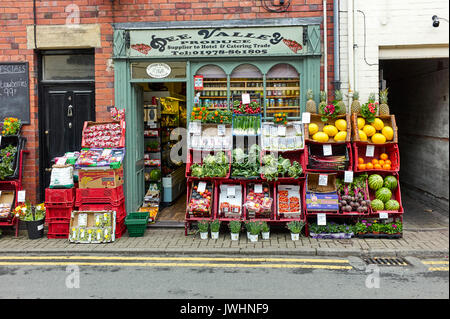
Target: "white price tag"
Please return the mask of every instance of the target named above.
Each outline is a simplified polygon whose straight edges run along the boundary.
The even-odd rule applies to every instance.
[[[379,214],[379,218],[382,219],[387,219],[388,217],[388,213],[386,212],[380,212]]]
[[[326,225],[326,214],[322,213],[318,213],[320,214],[317,214],[317,225]]]
[[[40,225],[38,225],[37,228],[38,230],[42,230],[44,228],[44,224]]]
[[[242,95],[242,104],[249,104],[250,102],[250,95],[251,94],[245,93],[243,94]]]
[[[255,184],[254,188],[254,192],[257,193],[262,193],[262,184]]]
[[[81,226],[87,226],[87,214],[79,214],[78,217],[78,224],[79,228]]]
[[[277,131],[278,136],[285,136],[286,134],[286,126],[280,125],[279,124]]]
[[[323,155],[326,156],[331,156],[332,154],[332,148],[331,144],[324,144],[323,147]]]
[[[22,191],[18,191],[17,196],[17,200],[20,204],[21,203],[25,202],[26,192],[25,190],[20,190]]]
[[[112,151],[112,149],[104,149],[101,156],[104,157],[106,157],[110,155]]]
[[[344,174],[344,183],[352,183],[353,181],[353,171],[345,171]]]
[[[310,119],[311,113],[307,112],[303,112],[302,115],[302,123],[305,124],[310,123]]]
[[[197,190],[198,193],[203,193],[205,191],[206,187],[206,182],[199,182]]]
[[[318,185],[323,186],[327,186],[328,182],[328,175],[326,175],[320,174],[319,176],[319,180]]]
[[[148,124],[150,128],[157,128],[157,123],[155,122],[149,122],[149,124]],[[190,125],[192,123],[191,121]]]
[[[217,127],[218,132],[218,136],[224,136],[225,134],[225,125],[218,125],[218,129]]]
[[[364,156],[369,157],[373,157],[374,155],[374,149],[375,149],[374,145],[367,145],[366,151],[366,155]]]
[[[227,196],[230,197],[234,197],[235,195],[235,190],[234,186],[228,186],[227,191]]]

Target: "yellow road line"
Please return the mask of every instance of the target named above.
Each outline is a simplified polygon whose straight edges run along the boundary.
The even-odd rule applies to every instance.
[[[432,264],[430,265],[439,264],[444,264],[448,265],[450,263],[447,261],[422,261],[423,264]]]
[[[138,257],[116,256],[0,256],[0,260],[76,260],[141,260],[164,261],[227,261],[250,262],[298,262],[321,263],[349,263],[349,261],[345,259],[324,259],[302,258],[248,258],[218,257]]]
[[[449,267],[431,267],[427,270],[432,271],[449,271]]]
[[[292,264],[238,264],[216,263],[167,263],[163,262],[159,263],[119,263],[103,262],[99,263],[91,262],[0,262],[0,266],[66,266],[70,265],[87,266],[120,266],[143,267],[205,267],[228,268],[302,268],[325,269],[352,269],[352,266],[323,265]]]

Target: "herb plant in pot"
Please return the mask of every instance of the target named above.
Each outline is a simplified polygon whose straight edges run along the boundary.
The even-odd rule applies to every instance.
[[[241,222],[237,220],[231,220],[229,223],[229,227],[231,236],[231,240],[239,240],[239,234],[241,230]]]
[[[198,221],[198,230],[200,234],[200,238],[203,239],[208,239],[208,235],[209,221],[207,220],[202,220]]]
[[[219,220],[215,220],[210,223],[211,238],[214,239],[218,239],[219,237],[220,222]]]
[[[258,240],[258,236],[260,232],[261,227],[259,223],[254,221],[250,221],[252,222],[249,222],[249,232],[250,232],[249,236],[249,240],[252,242],[257,242]]]
[[[43,203],[36,206],[37,207],[32,207],[31,203],[22,204],[18,205],[15,209],[16,216],[18,216],[20,220],[25,222],[26,224],[29,239],[35,239],[42,238],[44,234],[45,212],[45,207]]]
[[[300,234],[305,224],[305,222],[303,221],[292,221],[287,224],[287,228],[290,230],[291,234],[291,239],[294,240],[299,240]]]
[[[261,225],[261,235],[263,240],[268,240],[270,237],[270,227],[267,222],[262,222]]]

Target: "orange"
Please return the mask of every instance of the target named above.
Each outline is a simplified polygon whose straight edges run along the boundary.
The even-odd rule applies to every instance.
[[[360,157],[358,160],[359,165],[360,164],[364,164],[364,159]]]
[[[366,169],[370,169],[369,170],[373,169],[373,164],[369,162],[369,163],[366,164]]]
[[[378,163],[381,167],[382,166],[385,164],[385,161],[381,159],[381,160],[378,161]]]
[[[383,167],[384,170],[391,170],[391,165],[389,164],[384,164]]]
[[[378,164],[374,164],[373,168],[374,166],[374,169],[380,169],[383,167],[381,165],[377,163]]]
[[[359,170],[365,170],[366,168],[366,164],[362,163],[358,165]]]
[[[378,160],[377,159],[373,159],[372,162],[373,165],[378,164]]]
[[[386,153],[382,153],[381,155],[380,153],[380,159],[384,160],[388,159],[388,155]]]
[[[385,164],[387,164],[391,165],[392,164],[390,160],[385,160]]]

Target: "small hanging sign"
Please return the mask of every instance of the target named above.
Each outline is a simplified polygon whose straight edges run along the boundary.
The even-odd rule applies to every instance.
[[[367,145],[366,152],[366,157],[374,157],[374,149],[375,149],[374,145]]]
[[[204,88],[204,76],[202,75],[195,75],[194,78],[194,89],[197,90],[203,90]]]

